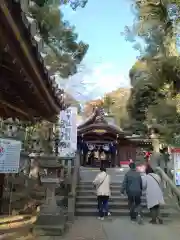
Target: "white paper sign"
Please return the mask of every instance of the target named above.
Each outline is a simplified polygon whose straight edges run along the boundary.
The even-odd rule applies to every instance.
[[[59,140],[60,138],[59,147],[59,155],[63,157],[68,156],[74,156],[77,149],[77,108],[75,107],[70,107],[64,111],[61,111],[60,116],[60,133]]]
[[[72,148],[74,152],[75,151],[77,150],[77,108],[75,107],[71,107],[72,115],[72,120],[71,124],[72,122],[71,133],[71,150]]]
[[[175,169],[180,170],[180,153],[174,153],[174,167]]]
[[[172,150],[172,157],[174,161],[174,178],[176,186],[180,186],[180,150],[179,148],[175,148],[173,149]]]
[[[18,173],[19,171],[20,156],[21,148],[21,142],[19,141],[7,139],[4,139],[0,138],[0,173]]]

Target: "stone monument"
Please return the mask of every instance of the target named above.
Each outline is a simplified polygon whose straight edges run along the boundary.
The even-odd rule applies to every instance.
[[[40,166],[43,171],[40,178],[41,182],[46,188],[46,197],[45,201],[43,205],[41,205],[40,210],[35,226],[34,231],[39,234],[37,235],[58,236],[62,234],[62,233],[65,229],[65,225],[67,218],[65,215],[64,209],[61,207],[57,205],[57,199],[56,201],[55,191],[58,186],[60,186],[61,182],[65,180],[64,179],[59,172],[62,168],[62,165],[57,162],[55,161],[57,160],[47,160],[47,162]]]

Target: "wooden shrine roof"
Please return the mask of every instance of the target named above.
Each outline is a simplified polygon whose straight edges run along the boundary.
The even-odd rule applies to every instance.
[[[105,118],[103,111],[98,107],[96,108],[95,108],[91,116],[83,123],[78,126],[78,135],[81,136],[86,137],[84,138],[88,141],[99,140],[99,141],[108,140],[113,140],[111,139],[117,140],[124,139],[130,142],[134,142],[134,144],[147,145],[152,144],[152,140],[148,138],[143,138],[143,136],[135,135],[128,136],[121,128],[116,125],[109,123],[108,122]]]
[[[96,109],[95,107],[91,115],[82,123],[78,126],[78,129],[80,129],[84,128],[89,125],[94,123],[95,120],[99,113],[98,110],[97,106]]]
[[[7,118],[11,117],[30,120],[41,118],[51,121],[53,121],[55,117],[65,106],[63,96],[63,90],[59,89],[53,77],[49,67],[44,64],[43,41],[39,35],[37,23],[28,12],[28,8],[29,0],[1,0],[0,3],[0,81],[0,117]]]
[[[102,109],[98,107],[96,107],[93,112],[92,114],[85,122],[78,126],[78,133],[79,135],[87,133],[96,133],[103,134],[103,130],[107,135],[107,133],[124,136],[124,133],[121,128],[115,125],[108,123],[108,121],[106,120]]]

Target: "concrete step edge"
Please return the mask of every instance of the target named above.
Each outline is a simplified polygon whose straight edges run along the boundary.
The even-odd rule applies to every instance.
[[[93,208],[76,208],[76,213],[80,212],[91,213],[97,213],[97,208],[91,209]],[[178,215],[179,217],[180,213],[174,210],[173,212],[171,211],[168,210],[170,209],[161,209],[161,214],[169,214],[169,215],[173,214],[174,215]],[[129,215],[129,210],[127,209],[112,209],[109,211],[113,214],[114,213],[128,213]],[[149,210],[147,209],[143,209],[143,214],[149,213]]]
[[[88,187],[93,186],[93,185],[92,181],[91,183],[84,183],[78,184],[78,187]],[[118,182],[120,183],[115,184],[117,183],[113,184],[110,184],[111,187],[117,187],[122,185],[122,182]]]
[[[97,205],[97,201],[91,202],[77,201],[76,204],[77,208],[79,205],[88,206],[89,206],[91,207],[89,208],[93,208],[91,206],[95,206],[94,205],[96,206]],[[111,207],[112,206],[119,206],[123,207],[123,206],[127,207],[126,206],[128,207],[128,203],[126,202],[109,202],[109,206]],[[173,206],[169,204],[166,204],[160,207],[163,209],[166,208],[172,208],[173,210]],[[147,206],[146,202],[142,202],[141,205],[141,206],[145,207]],[[174,208],[175,210],[175,207]]]
[[[78,184],[77,189],[95,189],[95,188],[92,184],[90,185],[79,185]],[[110,186],[110,189],[121,189],[122,187],[122,185],[114,185],[116,186],[112,185],[114,186]]]

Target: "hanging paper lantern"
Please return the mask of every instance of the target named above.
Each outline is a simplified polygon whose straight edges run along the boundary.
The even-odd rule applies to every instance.
[[[103,147],[104,152],[105,151],[109,151],[110,149],[109,145],[108,144],[104,144]]]
[[[95,149],[95,145],[91,144],[88,144],[88,150],[91,151]]]

